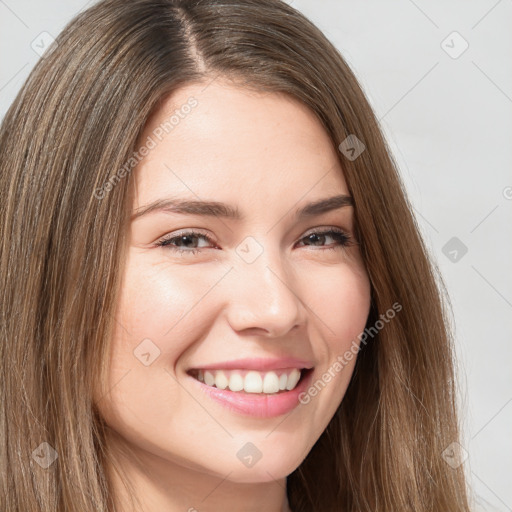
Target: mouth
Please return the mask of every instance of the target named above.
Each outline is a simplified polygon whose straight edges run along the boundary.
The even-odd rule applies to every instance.
[[[300,405],[299,398],[311,384],[314,368],[299,368],[293,367],[269,370],[265,371],[253,369],[216,369],[210,368],[191,369],[187,373],[191,381],[206,398],[238,415],[262,419],[274,418],[289,413]]]
[[[191,369],[187,373],[198,381],[209,387],[228,391],[239,394],[278,395],[295,390],[312,371],[312,368],[300,368],[293,367],[275,370],[264,371],[241,369]]]

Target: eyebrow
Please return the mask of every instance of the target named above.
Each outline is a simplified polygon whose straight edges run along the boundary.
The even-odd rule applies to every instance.
[[[241,221],[245,219],[245,217],[236,206],[214,201],[205,201],[178,199],[159,199],[135,211],[131,218],[133,220],[151,213],[161,212],[204,216],[212,216]],[[334,210],[349,206],[353,206],[353,201],[351,196],[343,194],[315,201],[295,210],[295,217],[299,219],[313,217]]]

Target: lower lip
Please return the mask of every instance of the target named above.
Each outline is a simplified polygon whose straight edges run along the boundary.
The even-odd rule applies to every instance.
[[[291,412],[299,403],[299,395],[308,388],[313,372],[309,371],[301,380],[294,390],[273,394],[262,394],[238,392],[229,391],[206,385],[193,377],[191,377],[194,381],[210,398],[235,412],[254,417],[265,418],[276,417]]]

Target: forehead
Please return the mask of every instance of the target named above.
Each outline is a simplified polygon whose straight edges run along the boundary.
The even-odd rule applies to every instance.
[[[136,192],[136,207],[163,195],[212,198],[240,201],[258,196],[276,200],[289,198],[297,200],[303,195],[311,193],[315,196],[324,196],[335,192],[348,193],[337,152],[325,129],[312,111],[296,99],[281,93],[258,92],[218,79],[211,82],[190,84],[177,90],[163,102],[148,121],[139,143],[153,146],[137,167],[135,174]]]

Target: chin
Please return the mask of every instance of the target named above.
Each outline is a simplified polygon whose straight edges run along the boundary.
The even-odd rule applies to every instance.
[[[273,463],[264,463],[261,459],[256,465],[250,468],[235,466],[231,468],[226,468],[223,477],[230,471],[228,479],[232,482],[239,483],[249,483],[253,484],[258,483],[267,483],[285,478],[295,470],[297,466],[279,463],[278,461]]]
[[[228,463],[219,470],[224,475],[229,474],[229,480],[234,482],[243,483],[264,483],[282,479],[286,477],[297,469],[307,455],[306,451],[306,447],[299,453],[293,451],[297,449],[297,444],[294,448],[287,443],[282,443],[279,450],[270,445],[260,451],[262,458],[245,461],[243,452],[232,461]],[[251,448],[247,449],[247,453],[251,452]]]

